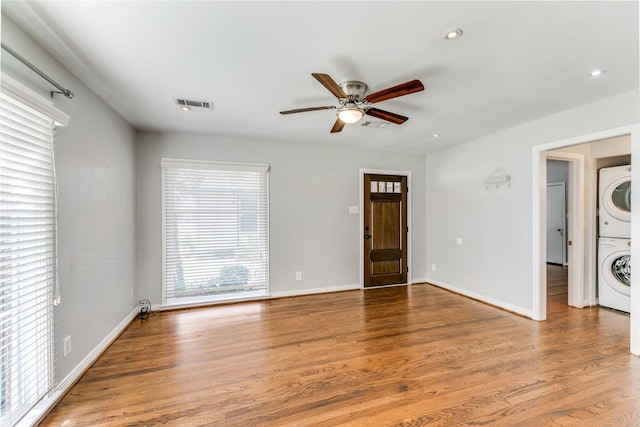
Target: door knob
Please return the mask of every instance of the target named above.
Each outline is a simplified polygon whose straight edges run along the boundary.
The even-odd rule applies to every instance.
[[[371,237],[371,235],[367,234],[368,235],[364,235],[365,240],[366,239],[370,239]]]

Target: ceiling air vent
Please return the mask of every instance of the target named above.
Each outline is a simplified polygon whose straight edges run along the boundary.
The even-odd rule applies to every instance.
[[[389,125],[387,124],[389,123],[381,122],[374,122],[366,121],[359,125],[363,127],[378,128],[383,128]]]
[[[198,108],[213,109],[213,104],[212,102],[204,101],[198,101],[182,99],[177,99],[176,102],[179,106],[184,107],[193,107]]]

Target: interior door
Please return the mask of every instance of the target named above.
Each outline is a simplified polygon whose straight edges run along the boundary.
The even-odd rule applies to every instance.
[[[407,283],[408,264],[407,259],[407,237],[408,233],[407,216],[407,176],[364,174],[364,234],[363,238],[364,252],[364,287]]]
[[[547,228],[546,232],[547,240],[547,262],[555,264],[563,265],[565,260],[566,236],[565,224],[566,218],[566,207],[565,184],[563,181],[558,183],[551,183],[547,185]]]

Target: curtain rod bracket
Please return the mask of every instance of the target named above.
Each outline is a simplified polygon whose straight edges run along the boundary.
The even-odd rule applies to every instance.
[[[74,94],[70,90],[66,89],[60,85],[43,72],[36,67],[12,49],[1,42],[1,48],[7,52],[48,82],[52,85],[58,89],[58,91],[51,91],[50,94],[52,99],[55,93],[61,94],[70,99],[74,98]]]
[[[55,94],[61,94],[70,99],[73,99],[74,95],[74,93],[68,90],[63,90],[65,91],[50,91],[50,95],[53,100]]]

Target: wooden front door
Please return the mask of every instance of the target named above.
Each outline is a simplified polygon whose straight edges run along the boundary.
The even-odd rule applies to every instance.
[[[408,264],[407,259],[407,237],[408,233],[407,216],[407,176],[364,174],[364,234],[363,238],[364,250],[364,287],[370,287],[384,285],[407,283]]]

